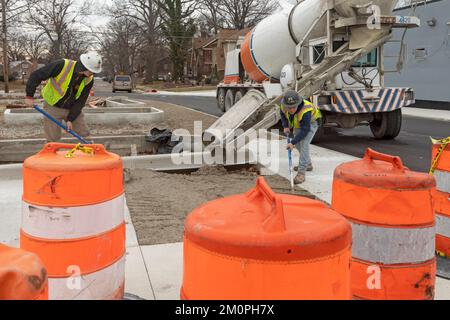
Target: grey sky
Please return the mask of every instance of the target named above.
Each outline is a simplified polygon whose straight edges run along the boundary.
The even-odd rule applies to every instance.
[[[87,25],[88,24],[94,27],[101,27],[106,25],[109,20],[109,18],[105,16],[95,14],[96,10],[94,9],[91,16],[86,17],[87,21]],[[112,3],[112,0],[106,0],[94,1],[90,0],[97,6],[99,6],[107,4]],[[399,0],[397,6],[403,6],[407,5],[411,3],[411,1],[421,1],[419,0]],[[282,1],[294,4],[296,3],[296,0],[280,0]],[[76,0],[77,2],[81,3],[85,0]]]

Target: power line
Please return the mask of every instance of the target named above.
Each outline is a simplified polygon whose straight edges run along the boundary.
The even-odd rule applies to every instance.
[[[86,34],[99,35],[97,34],[106,35],[115,35],[119,34],[115,32],[97,31],[81,30],[73,29],[69,29],[68,31],[81,34]],[[198,39],[198,37],[192,36],[188,36],[168,35],[161,35],[159,36],[164,38],[183,39]],[[38,29],[30,26],[23,26],[18,29],[26,29],[34,31],[38,31]],[[220,39],[225,41],[232,40],[238,40],[235,38],[220,38]],[[209,38],[204,38],[212,40],[216,36],[212,36]],[[54,30],[49,30],[52,32],[57,32]]]
[[[106,35],[115,35],[119,34],[114,32],[96,31],[82,30],[72,29],[68,29],[68,31],[76,33],[84,34],[88,34],[99,35],[97,34]],[[186,39],[194,39],[197,37],[193,36],[187,36],[167,35],[161,35],[159,36],[167,38]],[[39,29],[29,26],[24,26],[15,29],[26,29],[34,31],[38,31]],[[57,32],[54,30],[48,30],[51,32]],[[223,39],[226,40],[234,40],[232,39]]]

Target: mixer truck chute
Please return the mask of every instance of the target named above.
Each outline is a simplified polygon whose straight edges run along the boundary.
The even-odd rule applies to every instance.
[[[293,89],[307,97],[323,111],[324,121],[322,128],[326,126],[337,126],[343,128],[351,128],[363,124],[368,124],[377,139],[393,139],[399,134],[401,127],[401,108],[415,103],[413,88],[388,88],[384,86],[384,44],[391,40],[391,28],[411,28],[420,26],[420,20],[415,17],[405,17],[391,16],[396,0],[303,0],[293,7],[274,14],[260,22],[252,31],[248,33],[238,49],[227,54],[225,79],[217,88],[218,107],[227,113],[223,116],[227,121],[218,121],[211,129],[220,128],[226,124],[228,130],[242,129],[244,123],[247,131],[251,126],[268,128],[280,121],[276,109],[282,90]],[[266,97],[263,102],[259,96],[253,107],[241,106],[240,99],[250,91],[259,91]]]

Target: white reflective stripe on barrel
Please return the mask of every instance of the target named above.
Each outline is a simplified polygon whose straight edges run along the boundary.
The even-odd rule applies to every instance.
[[[445,237],[450,238],[450,217],[442,215],[438,213],[436,215],[436,226],[437,230],[436,233]]]
[[[384,228],[358,224],[353,222],[352,227],[353,240],[352,255],[355,258],[366,261],[377,263],[389,264],[418,263],[428,261],[434,258],[435,254],[435,237],[436,227],[407,229],[405,228]]]
[[[434,178],[435,176],[437,187],[436,185],[437,190],[442,191],[440,192],[450,193],[450,172],[444,171],[436,170],[434,174]]]
[[[83,275],[79,277],[55,278],[49,278],[49,300],[108,300],[114,298],[112,295],[116,293],[119,288],[124,285],[125,277],[125,254],[121,259],[112,265],[95,273]]]
[[[22,228],[25,233],[34,237],[45,239],[59,240],[76,239],[95,236],[99,234],[104,233],[116,228],[124,222],[125,195],[122,195],[110,201],[95,205],[66,208],[58,208],[42,207],[33,205],[23,202],[22,217]]]

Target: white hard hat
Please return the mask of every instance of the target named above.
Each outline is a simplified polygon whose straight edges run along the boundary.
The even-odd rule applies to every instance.
[[[80,55],[80,59],[85,68],[90,71],[94,73],[98,73],[102,72],[102,57],[96,52],[90,52]]]

